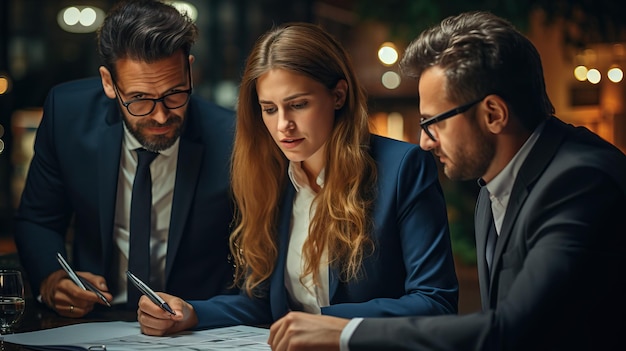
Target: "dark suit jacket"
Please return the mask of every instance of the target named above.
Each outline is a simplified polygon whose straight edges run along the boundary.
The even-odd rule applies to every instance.
[[[19,255],[36,297],[42,279],[60,268],[55,256],[57,251],[66,254],[66,232],[73,221],[73,248],[71,253],[74,269],[88,271],[104,276],[110,284],[117,280],[116,272],[112,268],[114,261],[113,227],[123,132],[123,124],[117,102],[105,96],[100,79],[86,79],[60,85],[52,89],[45,102],[43,118],[37,132],[34,155],[17,215],[15,237]],[[232,278],[232,266],[228,261],[228,239],[232,210],[229,181],[229,159],[232,146],[235,118],[232,112],[192,96],[189,102],[184,130],[181,136],[168,241],[165,275],[167,292],[189,299],[207,298],[224,292]]]
[[[330,306],[322,308],[322,314],[346,317],[371,316],[429,315],[457,313],[458,286],[451,251],[445,203],[438,179],[436,164],[432,156],[415,145],[377,136],[372,136],[371,153],[377,164],[378,173],[377,194],[373,211],[374,229],[372,235],[376,245],[375,253],[363,260],[363,279],[348,282],[339,280],[337,271],[330,270]],[[213,327],[240,324],[268,324],[286,314],[290,308],[284,281],[284,274],[289,238],[293,201],[295,190],[289,183],[281,203],[278,226],[279,252],[276,267],[269,281],[265,298],[249,298],[244,294],[217,297],[203,301],[191,301],[199,318],[198,328]]]
[[[363,320],[350,339],[350,351],[369,350],[603,350],[624,349],[626,324],[625,272],[626,266],[626,157],[618,150],[584,128],[575,128],[551,117],[521,168],[514,184],[495,252],[493,273],[489,277],[484,257],[490,204],[486,189],[481,189],[476,210],[476,236],[479,277],[483,306],[483,312],[453,317],[382,319]]]

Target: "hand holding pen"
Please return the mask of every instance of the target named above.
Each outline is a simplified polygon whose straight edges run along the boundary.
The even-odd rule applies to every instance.
[[[166,302],[158,295],[147,285],[133,274],[129,270],[126,273],[129,279],[137,289],[138,289],[145,295],[154,303],[162,309],[166,311],[172,315],[177,315]]]
[[[96,294],[103,304],[109,307],[111,306],[110,302],[104,295],[102,291],[97,288],[85,278],[76,274],[76,273],[60,253],[57,253],[57,259],[59,263],[63,269],[74,283],[83,290],[90,291]],[[72,313],[75,307],[70,304],[69,308],[69,312]]]
[[[157,336],[169,335],[193,328],[199,321],[192,305],[178,297],[161,292],[157,294],[133,274],[129,271],[127,271],[128,280],[144,294],[148,297],[150,301],[148,301],[142,297],[139,302],[137,319],[140,325],[141,332],[146,335]]]

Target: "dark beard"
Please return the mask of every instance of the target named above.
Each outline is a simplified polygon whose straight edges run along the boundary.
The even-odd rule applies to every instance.
[[[175,115],[171,115],[163,125],[150,119],[146,123],[138,124],[134,127],[128,123],[126,116],[123,116],[123,120],[127,128],[130,132],[145,149],[154,152],[165,150],[172,146],[180,136],[183,128],[183,119],[179,116]],[[166,135],[152,136],[148,137],[140,132],[145,127],[151,127],[168,126],[172,125],[176,126],[173,137],[164,136]]]
[[[464,180],[477,179],[484,175],[492,161],[495,154],[495,142],[492,136],[481,130],[477,123],[472,123],[470,126],[471,130],[467,133],[474,136],[473,141],[474,147],[471,149],[463,148],[459,148],[453,156],[456,161],[454,165],[444,166],[444,172],[449,179],[454,180]]]

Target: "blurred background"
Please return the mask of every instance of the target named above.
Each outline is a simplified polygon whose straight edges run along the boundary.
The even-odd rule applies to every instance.
[[[397,62],[407,44],[422,30],[447,16],[470,10],[487,10],[510,20],[533,41],[541,54],[548,91],[559,117],[569,123],[586,126],[626,152],[626,119],[624,108],[626,93],[622,74],[626,66],[626,2],[610,0],[384,0],[187,0],[170,2],[194,18],[200,30],[200,39],[191,52],[197,57],[193,68],[194,92],[223,106],[234,108],[239,79],[247,53],[258,36],[275,25],[291,21],[304,21],[320,24],[339,39],[351,54],[360,79],[368,91],[373,133],[417,143],[419,124],[416,82],[400,78]],[[98,74],[99,61],[96,50],[96,29],[115,0],[0,0],[0,158],[0,254],[15,251],[12,242],[12,222],[32,153],[33,141],[41,116],[41,107],[48,91],[54,84]],[[473,210],[478,187],[475,182],[449,182],[442,174],[441,179],[448,205],[453,246],[461,280],[466,266],[472,280],[476,274],[472,269],[475,260],[473,232]]]

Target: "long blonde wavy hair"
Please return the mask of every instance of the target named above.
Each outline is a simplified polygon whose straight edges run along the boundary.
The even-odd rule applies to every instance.
[[[309,23],[289,23],[269,31],[257,41],[247,60],[239,92],[235,140],[231,166],[231,178],[234,197],[237,207],[233,231],[230,237],[230,246],[236,265],[235,281],[251,296],[260,294],[257,288],[270,277],[275,267],[278,253],[277,222],[281,195],[289,182],[287,175],[288,161],[271,136],[263,122],[256,87],[257,79],[271,69],[279,68],[306,75],[332,90],[341,79],[347,82],[348,90],[344,106],[336,111],[334,128],[327,144],[324,186],[315,198],[316,210],[309,229],[309,235],[302,248],[305,261],[303,276],[312,274],[314,283],[320,285],[319,270],[323,252],[327,249],[329,264],[340,269],[342,280],[358,279],[363,258],[372,252],[374,244],[369,234],[372,228],[371,207],[375,196],[376,166],[369,152],[370,137],[366,96],[354,73],[350,58],[343,47],[330,35],[320,27]]]

